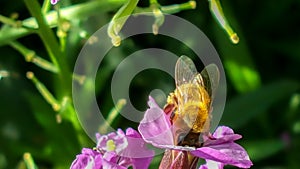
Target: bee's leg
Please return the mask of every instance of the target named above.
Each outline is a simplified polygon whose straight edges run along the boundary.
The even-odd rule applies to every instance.
[[[203,146],[205,144],[202,142],[197,142],[195,145],[196,148],[199,148]]]
[[[197,148],[202,146],[203,142],[203,141],[201,142],[199,134],[200,133],[196,133],[190,132],[186,134],[184,134],[184,131],[182,134],[178,134],[178,140],[177,138],[178,144],[176,145],[184,146],[188,146],[192,147],[193,146]]]
[[[163,111],[164,111],[167,116],[168,118],[169,116],[169,120],[171,124],[173,124],[173,120],[172,120],[174,117],[174,112],[175,108],[174,104],[166,104],[164,107]]]
[[[177,134],[177,139],[175,143],[177,144],[175,145],[184,146],[189,144],[185,141],[186,134],[179,134],[175,133]]]
[[[175,108],[174,104],[166,104],[164,107],[163,111],[164,109],[164,111],[167,115],[173,112]]]
[[[208,132],[204,132],[198,135],[200,136],[198,137],[199,139],[196,146],[201,147],[203,146],[205,139],[203,138],[209,138],[210,139],[211,138],[211,134]]]
[[[174,108],[174,103],[172,103],[172,97],[170,97],[174,94],[172,93],[171,92],[168,96],[166,105],[164,107],[164,109],[163,109],[166,114],[168,114],[172,112]]]
[[[168,96],[167,100],[167,104],[171,104],[175,105],[175,108],[177,106],[178,102],[177,96],[173,93],[175,92],[171,92]]]

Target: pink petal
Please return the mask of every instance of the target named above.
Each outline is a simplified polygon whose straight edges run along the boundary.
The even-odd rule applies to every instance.
[[[164,113],[163,114],[165,118],[166,119],[169,126],[171,126],[171,124],[169,120],[170,118],[171,113],[167,115],[164,111],[163,111],[163,109],[160,108],[154,99],[150,96],[149,96],[148,100],[149,99],[147,103],[150,108],[156,108],[161,109],[161,112],[162,110]]]
[[[104,158],[105,160],[110,162],[113,163],[117,163],[118,162],[118,158],[119,158],[117,154],[115,152],[111,151],[112,152],[105,152],[103,156],[103,160]]]
[[[126,167],[119,165],[113,162],[108,161],[104,159],[103,160],[103,167],[101,168],[108,169],[128,169]]]
[[[145,141],[157,147],[164,148],[166,147],[164,146],[172,146],[174,145],[171,125],[169,120],[168,119],[165,115],[164,111],[160,108],[158,106],[155,102],[151,97],[149,97],[149,101],[148,103],[150,107],[145,113],[144,117],[140,123],[141,124],[137,127],[142,136]]]
[[[229,142],[232,142],[241,138],[242,138],[242,136],[238,134],[235,134],[231,128],[224,126],[219,126],[213,134],[212,137],[215,139],[211,139],[207,138],[205,140],[204,146],[209,146],[221,144]]]
[[[102,150],[107,151],[107,143],[109,140],[113,140],[116,146],[116,150],[114,150],[118,153],[125,149],[127,147],[128,143],[126,139],[125,133],[120,129],[119,128],[116,132],[112,132],[105,135],[96,134],[97,142],[97,148]]]
[[[54,5],[60,0],[51,0],[51,4]]]
[[[206,147],[202,147],[195,150],[196,151],[191,151],[192,154],[197,157],[218,162],[220,162],[226,165],[233,165],[242,168],[249,168],[252,164],[247,153],[242,147],[235,143],[231,142],[223,144]]]
[[[152,160],[152,156],[151,158],[135,158],[131,159],[132,163],[133,169],[148,169],[149,166]],[[153,154],[154,156],[154,153]]]
[[[129,136],[135,138],[141,138],[141,135],[135,130],[131,128],[127,128],[126,131],[126,136]]]
[[[126,136],[128,143],[128,144],[127,148],[119,155],[123,157],[122,158],[124,165],[122,166],[128,165],[128,164],[132,165],[134,169],[147,169],[149,166],[151,162],[154,155],[154,151],[147,148],[146,143],[142,138],[140,134],[135,130],[131,128],[128,128],[126,131]]]
[[[127,148],[123,151],[121,152],[120,156],[128,158],[148,158],[152,159],[152,158],[154,155],[154,151],[147,148],[146,143],[142,138],[138,132],[131,128],[128,128],[126,131],[126,136],[128,144]]]
[[[72,163],[70,169],[74,169],[83,168],[89,167],[94,169],[97,168],[101,168],[102,166],[102,155],[98,152],[88,148],[83,148],[81,154],[77,155],[75,160]]]
[[[230,128],[226,126],[219,126],[215,131],[213,134],[213,137],[218,138],[219,138],[229,135],[233,135],[234,133],[234,131]]]

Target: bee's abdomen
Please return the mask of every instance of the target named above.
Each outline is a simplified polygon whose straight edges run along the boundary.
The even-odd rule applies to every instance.
[[[190,128],[191,128],[193,132],[199,133],[204,131],[205,130],[206,130],[205,124],[209,121],[209,115],[207,107],[203,102],[187,102],[185,105],[183,110],[182,111],[179,116],[182,117],[182,118],[189,127]]]

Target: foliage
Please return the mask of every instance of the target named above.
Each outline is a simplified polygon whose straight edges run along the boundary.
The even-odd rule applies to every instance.
[[[68,168],[82,147],[91,147],[95,144],[84,132],[77,118],[72,102],[71,94],[72,86],[72,77],[81,81],[83,77],[72,75],[74,63],[83,44],[96,30],[119,16],[113,15],[128,1],[122,0],[105,0],[82,1],[60,0],[55,6],[51,6],[50,1],[24,0],[0,1],[1,10],[0,19],[2,23],[0,31],[0,48],[1,52],[0,61],[0,110],[1,114],[0,125],[0,168],[36,168]],[[222,0],[221,5],[225,16],[232,26],[229,30],[221,26],[218,16],[210,14],[210,1],[196,1],[197,5],[195,9],[185,1],[170,1],[162,0],[158,2],[153,1],[139,1],[134,12],[143,11],[156,11],[156,20],[153,27],[157,30],[163,20],[161,12],[173,13],[191,22],[201,28],[215,46],[223,62],[227,76],[228,90],[226,107],[221,123],[231,127],[245,138],[238,142],[247,150],[254,164],[253,168],[299,168],[300,132],[300,80],[299,76],[300,55],[299,44],[300,34],[297,22],[300,18],[300,2],[295,0],[279,1],[266,0],[257,2],[252,1]],[[103,109],[106,118],[114,107],[110,93],[110,81],[115,68],[130,52],[149,47],[157,47],[169,50],[179,55],[183,53],[187,55],[192,52],[183,47],[179,47],[177,42],[172,43],[161,35],[134,38],[119,46],[119,52],[113,51],[107,55],[95,82],[97,99]],[[147,106],[146,101],[153,86],[169,91],[174,89],[173,79],[152,69],[141,73],[131,82],[130,99],[137,108],[145,110]],[[116,128],[136,127],[138,125],[118,116],[113,120],[112,125]],[[234,34],[233,29],[239,36],[239,44],[233,44],[228,37]],[[160,163],[159,157],[155,157],[151,165],[154,169]],[[135,8],[123,7],[126,15]],[[115,30],[111,36],[117,36],[120,30]],[[173,4],[183,4],[178,8]]]

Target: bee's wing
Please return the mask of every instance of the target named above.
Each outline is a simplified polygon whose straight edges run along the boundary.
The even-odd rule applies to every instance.
[[[215,93],[219,84],[220,75],[218,67],[214,64],[209,64],[211,65],[206,66],[201,73],[201,75],[203,79],[203,81],[205,88],[207,91],[212,101],[214,99]]]
[[[195,77],[198,73],[196,68],[192,60],[188,57],[183,55],[177,61],[175,68],[175,76],[176,86],[179,86],[183,84],[192,82]]]

